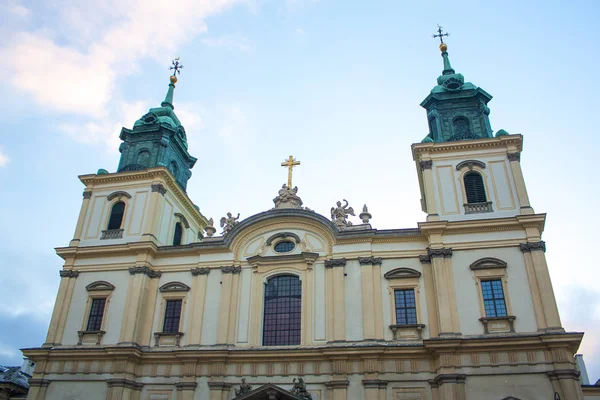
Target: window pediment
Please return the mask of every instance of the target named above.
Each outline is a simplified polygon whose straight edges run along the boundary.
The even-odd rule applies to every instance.
[[[120,198],[125,197],[131,200],[132,196],[130,194],[124,191],[115,191],[107,196],[107,200],[110,201],[111,201],[116,198],[122,199]]]
[[[286,240],[284,239],[289,239],[293,240],[297,244],[299,244],[301,240],[299,236],[297,234],[289,232],[282,232],[271,236],[267,239],[266,244],[269,246],[275,241],[279,239]]]
[[[385,279],[393,279],[414,278],[418,278],[421,276],[421,272],[418,271],[410,268],[398,268],[391,270],[384,274]]]
[[[476,166],[482,169],[486,168],[486,164],[484,162],[477,160],[466,160],[461,162],[456,166],[456,170],[459,171],[466,167],[470,170],[472,170],[474,166]]]
[[[174,216],[180,219],[180,220],[186,228],[190,228],[190,225],[188,221],[183,214],[179,213],[175,213]]]
[[[111,291],[115,289],[115,286],[108,282],[104,281],[97,281],[87,285],[86,288],[87,291]]]
[[[289,262],[304,262],[312,264],[320,255],[317,253],[307,252],[303,252],[299,254],[278,255],[272,256],[262,256],[258,255],[256,256],[248,257],[247,260],[251,265],[258,265],[279,264]]]
[[[478,260],[474,262],[470,265],[470,270],[477,270],[494,269],[507,268],[507,264],[505,261],[495,258],[491,257],[487,257]]]
[[[179,282],[169,282],[160,287],[159,290],[161,292],[178,292],[189,291],[190,287],[187,285],[183,283]]]

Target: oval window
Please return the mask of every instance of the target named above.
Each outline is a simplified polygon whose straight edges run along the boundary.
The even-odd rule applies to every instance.
[[[288,252],[294,249],[295,245],[292,241],[284,241],[277,243],[274,248],[274,251],[279,253],[283,253]]]

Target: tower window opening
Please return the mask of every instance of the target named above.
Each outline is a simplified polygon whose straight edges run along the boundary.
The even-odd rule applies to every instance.
[[[139,152],[137,158],[137,164],[144,167],[148,167],[150,159],[150,154],[147,150],[143,150]]]
[[[125,203],[121,201],[114,204],[112,208],[107,229],[110,230],[117,230],[121,228],[121,226],[124,214]]]
[[[452,125],[453,131],[452,140],[457,140],[468,139],[472,137],[470,129],[470,125],[468,119],[464,117],[458,117],[453,120]]]
[[[484,185],[482,175],[476,172],[468,172],[464,177],[464,183],[466,194],[468,204],[477,203],[483,203],[487,202],[487,199]]]
[[[263,336],[263,345],[267,346],[288,345],[299,345],[301,341],[301,281],[297,276],[289,275],[272,277],[265,286],[264,309]]]
[[[177,246],[181,245],[183,231],[181,222],[177,222],[175,225],[175,228],[173,242],[173,246]]]

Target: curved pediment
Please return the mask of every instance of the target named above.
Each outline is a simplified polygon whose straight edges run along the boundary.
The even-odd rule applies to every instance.
[[[87,291],[98,291],[111,290],[111,291],[115,289],[115,286],[108,282],[104,281],[96,281],[87,285],[86,288]]]
[[[181,282],[170,282],[161,286],[159,289],[160,292],[178,292],[189,291],[191,288],[187,285]]]
[[[111,201],[115,198],[119,198],[119,199],[123,197],[130,199],[133,197],[128,193],[124,191],[115,191],[107,196],[107,200],[110,201]]]
[[[474,262],[469,266],[471,270],[493,269],[502,268],[506,268],[508,264],[504,261],[496,258],[491,257],[487,257],[478,260]]]
[[[391,270],[384,274],[385,279],[392,279],[413,278],[417,278],[421,276],[421,272],[418,271],[410,268],[398,268]]]

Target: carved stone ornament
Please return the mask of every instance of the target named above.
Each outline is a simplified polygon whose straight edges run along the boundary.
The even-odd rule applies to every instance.
[[[75,278],[77,278],[79,274],[79,271],[75,270],[60,270],[59,273],[60,277]]]
[[[220,223],[221,228],[223,228],[222,235],[225,235],[231,231],[235,225],[239,222],[238,220],[240,216],[239,212],[237,216],[238,217],[233,217],[232,213],[228,211],[227,216],[228,217],[223,217],[221,218]]]
[[[520,245],[520,249],[522,252],[539,251],[541,251],[540,250],[545,252],[546,250],[545,242],[543,241],[538,241],[540,242],[536,242],[522,243]]]
[[[252,386],[246,383],[246,378],[242,378],[242,382],[241,382],[239,390],[238,389],[234,389],[236,398],[243,395],[248,393],[252,391]]]
[[[359,214],[359,218],[362,220],[363,224],[368,224],[372,216],[368,211],[367,205],[366,204],[363,206],[363,210],[361,214]]]
[[[392,270],[391,270],[384,274],[384,278],[389,279],[415,278],[417,278],[421,276],[421,272],[418,271],[410,268],[397,268]]]
[[[381,265],[382,263],[383,258],[381,257],[358,257],[359,264],[362,265]]]
[[[290,392],[295,395],[301,398],[309,400],[312,400],[312,395],[308,392],[307,391],[306,385],[302,377],[298,377],[297,381],[295,377],[293,380],[293,386]]]
[[[303,203],[301,199],[297,194],[298,190],[298,187],[291,188],[285,184],[283,184],[281,189],[278,191],[278,195],[273,200],[275,205],[274,209],[284,209],[288,208],[297,209],[302,209],[302,205]]]
[[[191,272],[192,276],[204,275],[208,275],[210,272],[210,268],[206,267],[199,267],[191,269]]]
[[[460,162],[456,167],[456,170],[459,171],[466,167],[470,170],[473,170],[473,167],[476,166],[482,169],[486,169],[486,165],[484,162],[476,160],[468,160]]]
[[[514,152],[516,153],[509,153],[507,154],[509,161],[515,161],[520,162],[520,153],[518,152]]]
[[[427,255],[420,255],[419,258],[420,262],[423,263],[431,263],[431,260],[429,256]]]
[[[166,192],[166,188],[161,184],[152,184],[151,187],[151,192],[157,192],[164,196]]]
[[[452,255],[452,249],[450,248],[442,248],[434,249],[428,248],[428,255],[430,259],[433,258],[442,258],[451,257]]]
[[[276,240],[279,239],[284,239],[282,240],[289,239],[287,238],[293,239],[296,244],[299,244],[301,241],[300,237],[296,234],[291,232],[282,232],[271,236],[266,240],[266,245],[269,246]]]
[[[181,282],[170,282],[161,286],[159,289],[160,292],[186,292],[190,290],[189,286]]]
[[[221,271],[223,274],[228,273],[236,274],[240,274],[242,269],[241,266],[222,266],[221,269]]]
[[[161,276],[163,272],[153,270],[146,266],[135,266],[129,268],[129,273],[132,275],[138,274],[142,274],[146,275],[150,278],[157,278]]]
[[[349,215],[356,216],[352,207],[348,207],[348,201],[345,199],[343,199],[344,204],[342,207],[342,202],[337,201],[336,206],[331,208],[331,219],[338,229],[342,229],[346,227],[352,226],[352,222],[348,221],[347,219]]]
[[[83,199],[90,199],[92,196],[92,191],[84,191],[83,194]]]
[[[346,264],[346,259],[344,258],[340,258],[342,259],[331,259],[325,260],[325,266],[326,268],[339,267],[344,267]]]
[[[420,161],[419,164],[421,171],[428,170],[432,169],[432,160],[423,160],[425,161]]]
[[[214,226],[214,221],[212,217],[208,220],[208,225],[204,228],[208,237],[212,237],[216,232],[216,228]]]
[[[117,198],[120,200],[124,197],[130,199],[133,197],[128,193],[124,191],[115,191],[107,196],[107,200],[110,201],[111,201],[116,198]]]
[[[115,289],[115,286],[108,282],[104,281],[97,281],[87,285],[86,288],[87,291],[111,291]]]
[[[470,265],[470,269],[473,270],[498,269],[502,269],[507,267],[507,263],[505,261],[495,258],[490,257],[486,257],[478,260],[474,262]]]

